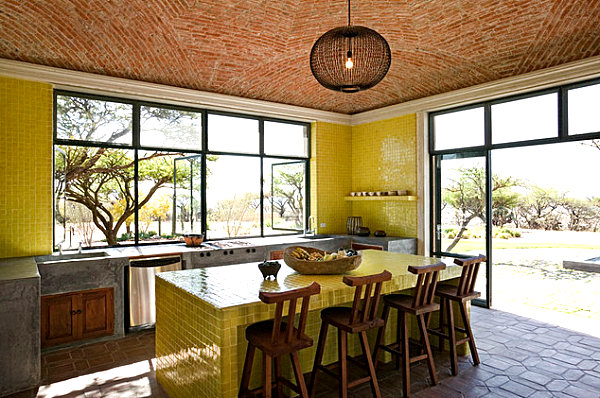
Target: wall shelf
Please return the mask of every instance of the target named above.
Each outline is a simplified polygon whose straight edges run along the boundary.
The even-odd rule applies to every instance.
[[[345,199],[347,201],[416,201],[418,196],[404,195],[402,196],[346,196]]]

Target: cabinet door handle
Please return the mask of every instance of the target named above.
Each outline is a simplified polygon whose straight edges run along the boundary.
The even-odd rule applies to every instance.
[[[80,309],[76,311],[76,314],[81,314],[82,312],[82,310]]]
[[[78,310],[73,310],[71,311],[71,315],[81,314],[82,312],[82,310],[80,309]]]

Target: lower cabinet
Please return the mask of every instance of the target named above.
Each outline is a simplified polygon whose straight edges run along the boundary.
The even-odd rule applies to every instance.
[[[73,341],[93,338],[114,334],[114,288],[103,288],[41,297],[41,344],[43,348]]]

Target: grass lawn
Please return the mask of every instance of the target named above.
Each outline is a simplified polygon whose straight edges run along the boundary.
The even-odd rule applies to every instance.
[[[587,243],[555,242],[534,242],[523,240],[520,238],[513,238],[509,239],[493,239],[493,249],[539,249],[552,248],[575,249],[598,249],[600,252],[600,244]],[[485,252],[485,240],[481,239],[461,239],[452,251],[458,253],[467,253],[479,251]],[[447,247],[451,241],[450,239],[444,239],[442,246]]]

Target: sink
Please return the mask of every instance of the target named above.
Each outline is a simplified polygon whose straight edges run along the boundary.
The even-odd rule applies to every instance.
[[[103,251],[99,252],[93,252],[71,253],[66,253],[60,254],[56,253],[51,255],[37,256],[35,258],[36,263],[41,264],[58,262],[70,260],[91,259],[97,259],[107,257],[110,255],[106,252]]]
[[[302,236],[303,239],[316,240],[328,238],[332,237],[330,236],[332,235],[327,235],[321,234],[323,235],[308,235]]]

